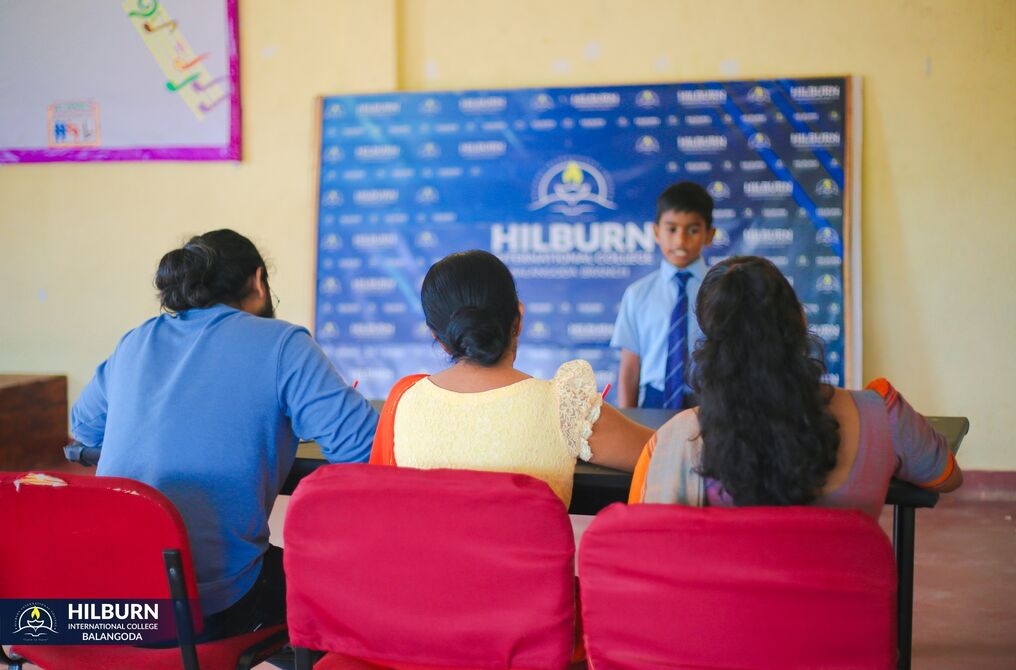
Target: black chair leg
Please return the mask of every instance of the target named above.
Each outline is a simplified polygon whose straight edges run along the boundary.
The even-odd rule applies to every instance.
[[[194,629],[190,603],[187,596],[183,572],[181,552],[176,549],[168,549],[163,551],[163,557],[177,631],[178,642],[181,653],[182,667],[186,670],[199,670],[198,658],[194,641]]]
[[[236,670],[250,670],[256,661],[272,656],[269,652],[283,648],[288,641],[288,630],[284,629],[275,634],[248,648],[244,652],[239,658],[237,663]]]
[[[897,505],[894,507],[893,526],[893,543],[898,575],[897,610],[898,645],[899,654],[897,670],[911,670],[912,636],[912,618],[915,543],[915,508],[907,506]]]
[[[294,648],[296,670],[312,670],[313,664],[315,660],[315,656],[309,648],[294,646]]]
[[[1,645],[0,647],[0,662],[10,670],[19,670],[23,667],[24,659],[12,653],[9,657]]]

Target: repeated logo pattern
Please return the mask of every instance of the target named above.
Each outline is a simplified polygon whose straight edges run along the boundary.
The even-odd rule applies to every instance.
[[[429,264],[451,252],[480,247],[499,254],[513,270],[528,317],[518,365],[539,376],[551,376],[560,363],[577,356],[591,361],[602,386],[615,378],[618,354],[607,347],[621,296],[628,283],[654,270],[659,262],[652,231],[656,196],[674,181],[691,180],[703,185],[715,199],[715,240],[705,253],[708,263],[737,253],[768,256],[789,278],[801,298],[813,330],[824,339],[830,382],[843,384],[845,364],[844,236],[847,79],[824,78],[683,84],[337,96],[322,100],[315,335],[339,369],[369,397],[384,398],[391,384],[403,374],[439,369],[445,362],[423,321],[418,290]]]

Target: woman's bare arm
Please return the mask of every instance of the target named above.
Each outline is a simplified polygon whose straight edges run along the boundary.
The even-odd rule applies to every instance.
[[[612,468],[629,472],[633,471],[645,444],[655,432],[651,429],[629,419],[608,403],[602,403],[600,415],[594,426],[589,442],[593,456],[590,462]]]

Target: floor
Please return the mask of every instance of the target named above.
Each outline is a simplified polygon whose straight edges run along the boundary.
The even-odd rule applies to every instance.
[[[1016,505],[1016,499],[1005,501],[975,501],[943,496],[936,509],[917,510],[913,654],[913,667],[918,670],[988,670],[1016,668]],[[889,517],[883,515],[884,527],[890,528]]]
[[[1011,670],[1016,667],[1016,490],[987,500],[959,493],[943,496],[937,508],[917,511],[913,655],[913,667],[917,670]],[[280,497],[271,517],[272,541],[282,545],[281,533],[288,497]],[[572,517],[578,536],[588,522],[589,517]],[[891,516],[888,508],[880,521],[888,533],[891,526]],[[273,666],[262,663],[256,670],[271,670]]]

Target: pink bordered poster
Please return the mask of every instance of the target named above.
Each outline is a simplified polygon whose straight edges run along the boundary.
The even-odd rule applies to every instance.
[[[241,156],[237,0],[106,0],[102,2],[69,2],[65,0],[3,0],[0,4],[0,163],[69,162],[123,160],[239,160]]]

